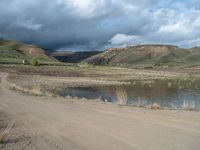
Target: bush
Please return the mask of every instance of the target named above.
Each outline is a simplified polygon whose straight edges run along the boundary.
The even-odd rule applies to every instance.
[[[32,61],[32,65],[35,66],[39,66],[39,63],[37,59],[35,58],[33,58]]]

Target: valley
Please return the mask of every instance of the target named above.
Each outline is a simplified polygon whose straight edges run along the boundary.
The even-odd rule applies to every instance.
[[[200,128],[200,117],[198,94],[199,89],[200,69],[197,60],[195,65],[190,65],[191,60],[188,58],[198,58],[198,48],[193,51],[171,46],[139,46],[126,49],[118,49],[108,50],[104,52],[91,52],[63,53],[61,52],[52,54],[48,53],[43,49],[36,46],[22,44],[5,40],[0,42],[0,107],[0,148],[5,150],[38,149],[64,149],[76,150],[89,149],[108,149],[115,150],[120,149],[160,150],[164,146],[171,150],[181,149],[186,150],[191,149],[198,150],[200,134],[198,129]],[[184,66],[178,64],[181,60],[189,64]],[[193,99],[188,99],[189,95],[193,95]],[[154,65],[160,61],[161,65]],[[37,63],[33,64],[34,59]],[[22,62],[26,59],[26,63]]]

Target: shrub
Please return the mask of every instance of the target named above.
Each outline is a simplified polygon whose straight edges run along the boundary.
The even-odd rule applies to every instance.
[[[38,66],[39,64],[38,60],[35,58],[33,58],[32,61],[32,65],[34,66]]]

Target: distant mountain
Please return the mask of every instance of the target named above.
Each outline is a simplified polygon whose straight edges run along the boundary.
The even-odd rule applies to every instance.
[[[83,61],[85,62],[96,65],[114,65],[131,67],[140,68],[163,67],[185,67],[200,66],[200,48],[198,47],[193,48],[189,49],[180,48],[176,46],[168,45],[141,45],[137,46],[128,46],[124,48],[111,48],[104,52],[91,57]]]
[[[33,58],[37,58],[40,62],[48,62],[55,61],[55,59],[48,55],[43,49],[38,47],[34,45],[30,45],[13,41],[8,40],[1,38],[0,41],[0,63],[22,63],[23,60],[25,60],[29,61]]]
[[[63,51],[58,51],[53,53],[52,52],[51,56],[62,62],[71,63],[78,63],[84,60],[93,56],[102,53],[99,51],[83,51],[79,52]]]

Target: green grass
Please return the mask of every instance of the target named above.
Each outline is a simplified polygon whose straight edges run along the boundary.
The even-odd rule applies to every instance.
[[[1,39],[0,40],[0,63],[3,64],[22,64],[23,62],[23,60],[25,60],[31,64],[31,60],[34,58],[37,59],[40,64],[54,63],[58,63],[58,61],[57,61],[46,54],[44,50],[35,46],[31,45],[29,45],[12,41]],[[34,53],[31,53],[32,52]]]

